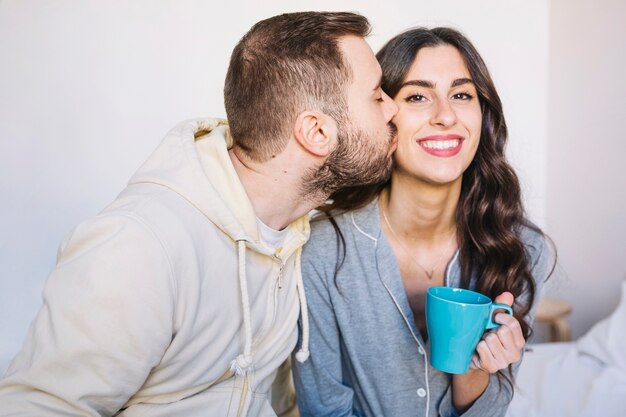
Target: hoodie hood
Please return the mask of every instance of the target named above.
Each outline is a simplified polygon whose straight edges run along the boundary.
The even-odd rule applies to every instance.
[[[252,336],[246,268],[246,250],[251,250],[279,260],[283,264],[296,251],[296,267],[295,276],[304,328],[308,337],[308,317],[300,267],[301,246],[308,240],[310,231],[308,216],[304,216],[288,225],[289,231],[282,246],[275,250],[260,240],[256,216],[246,192],[232,164],[228,151],[234,145],[226,119],[207,119],[185,120],[169,132],[159,146],[131,179],[128,184],[153,183],[165,186],[183,197],[237,244],[238,258],[238,270],[245,337],[244,351],[232,361],[231,367],[238,375],[245,375],[253,365],[254,358],[251,350]],[[304,361],[308,356],[308,342],[298,354],[297,359]]]
[[[192,204],[220,229],[235,241],[245,241],[247,247],[267,255],[274,255],[274,252],[260,242],[255,213],[244,188],[232,164],[228,151],[232,146],[233,142],[226,120],[217,118],[185,120],[170,131],[159,146],[131,179],[129,184],[144,183],[154,183],[162,185],[176,192]],[[309,219],[305,216],[291,223],[288,241],[295,232],[296,238],[309,239]],[[290,246],[286,240],[284,250]],[[288,257],[292,251],[282,255]]]

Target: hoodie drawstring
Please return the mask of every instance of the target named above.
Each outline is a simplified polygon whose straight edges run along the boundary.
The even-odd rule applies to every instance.
[[[245,271],[246,263],[245,257],[246,255],[246,248],[244,240],[238,240],[238,270],[240,289],[242,301],[242,307],[245,337],[244,352],[231,362],[231,369],[239,376],[243,376],[250,371],[252,360],[251,350],[252,336],[249,298],[247,284],[246,269]]]
[[[301,256],[302,248],[300,247],[297,252],[295,269],[296,279],[296,284],[299,296],[302,321],[302,340],[301,347],[295,355],[297,361],[302,363],[308,359],[310,354],[309,349],[309,331],[308,308],[306,298],[301,271]]]

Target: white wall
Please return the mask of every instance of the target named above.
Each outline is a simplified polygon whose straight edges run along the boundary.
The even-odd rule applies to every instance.
[[[559,271],[549,293],[569,300],[574,307],[570,320],[574,338],[582,335],[591,325],[610,313],[619,301],[621,283],[626,277],[626,178],[624,161],[626,157],[626,138],[624,133],[626,120],[626,49],[626,2],[619,0],[586,1],[580,0],[552,0],[550,12],[550,55],[548,133],[547,230],[554,239],[559,251]]]
[[[214,2],[149,0],[121,1],[56,0],[49,2],[30,0],[0,0],[0,241],[0,358],[13,355],[22,342],[29,324],[41,304],[41,290],[54,262],[58,243],[75,224],[96,213],[112,200],[170,127],[182,119],[206,115],[223,116],[222,85],[231,48],[254,22],[275,14],[314,7],[319,10],[356,10],[369,17],[375,28],[371,43],[376,51],[386,40],[409,26],[449,24],[466,32],[486,59],[503,100],[510,129],[510,156],[522,179],[530,215],[540,224],[545,225],[546,207],[548,44],[548,4],[542,0],[506,2],[498,0],[453,1],[319,1],[314,4],[303,0],[267,2],[232,0],[213,7]]]

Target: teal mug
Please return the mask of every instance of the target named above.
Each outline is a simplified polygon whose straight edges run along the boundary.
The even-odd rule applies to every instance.
[[[430,364],[435,368],[451,374],[462,374],[468,372],[472,356],[485,330],[499,327],[498,323],[493,322],[492,316],[495,310],[501,309],[512,315],[512,309],[508,305],[495,303],[487,296],[470,290],[446,287],[432,287],[427,290],[426,301],[426,318],[427,328],[430,344]]]

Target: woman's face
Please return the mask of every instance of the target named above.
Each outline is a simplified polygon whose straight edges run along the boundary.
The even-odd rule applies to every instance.
[[[462,175],[473,159],[479,143],[481,131],[482,114],[475,86],[463,59],[457,49],[448,45],[423,48],[419,51],[406,76],[402,87],[394,98],[399,110],[393,120],[398,129],[398,146],[395,156],[397,174],[406,175],[416,180],[434,184],[447,184],[461,181]]]

